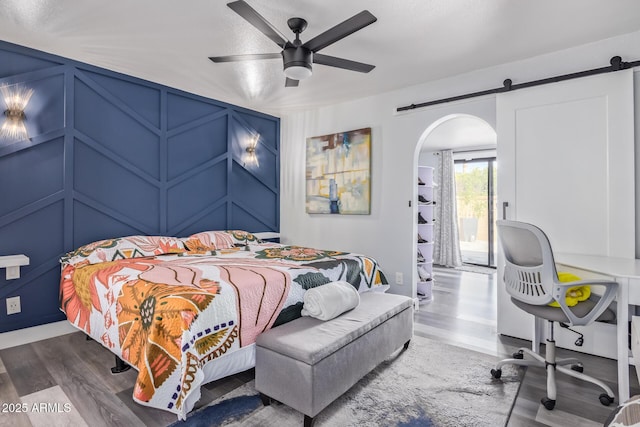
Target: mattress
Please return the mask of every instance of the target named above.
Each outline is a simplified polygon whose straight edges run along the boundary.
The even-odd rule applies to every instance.
[[[389,286],[375,259],[359,254],[261,242],[250,233],[235,230],[202,232],[185,238],[158,236],[132,236],[104,240],[83,246],[63,257],[60,290],[60,307],[72,324],[86,333],[139,371],[132,398],[140,404],[170,411],[183,420],[200,397],[200,385],[248,369],[254,365],[254,343],[257,336],[272,327],[300,316],[304,292],[313,287],[339,280],[349,281],[359,292],[385,291]]]

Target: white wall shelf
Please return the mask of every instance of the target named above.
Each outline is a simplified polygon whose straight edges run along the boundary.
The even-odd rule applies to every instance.
[[[26,256],[22,254],[17,255],[0,256],[0,269],[6,269],[6,280],[18,279],[20,276],[20,266],[29,265],[30,259]]]
[[[262,240],[271,240],[280,239],[280,233],[276,232],[255,232],[257,233],[252,233],[253,235]]]
[[[432,289],[433,281],[433,264],[434,232],[435,213],[434,184],[433,180],[434,168],[429,166],[418,166],[418,199],[416,202],[418,214],[417,219],[417,228],[418,232],[417,241],[417,281],[416,286],[417,298],[422,302],[432,301],[433,297]]]

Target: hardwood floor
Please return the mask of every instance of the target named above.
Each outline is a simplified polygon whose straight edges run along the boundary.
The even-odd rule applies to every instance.
[[[166,426],[176,421],[174,414],[136,404],[131,397],[136,374],[134,370],[112,376],[109,369],[114,363],[113,355],[96,342],[85,340],[84,334],[78,332],[46,340],[0,350],[0,406],[0,427],[19,426]],[[496,289],[495,276],[437,268],[432,301],[421,305],[415,316],[415,334],[502,358],[506,357],[528,342],[496,335]],[[558,376],[558,396],[556,408],[549,412],[538,402],[545,395],[546,381],[544,370],[540,368],[527,368],[508,426],[601,426],[614,407],[603,407],[598,400],[600,391],[597,387],[562,375]],[[559,349],[559,357],[576,356],[583,361],[586,373],[596,376],[616,390],[616,363],[612,360],[576,353]],[[205,405],[254,378],[251,370],[206,385],[202,389],[202,398],[197,407]],[[634,371],[632,373],[632,394],[640,393]],[[47,411],[33,412],[41,403],[50,404]],[[29,411],[18,413],[12,404],[20,404]]]
[[[0,351],[0,405],[8,404],[0,407],[0,427],[26,426],[31,427],[71,426],[75,427],[86,426],[96,427],[103,426],[166,426],[177,421],[175,414],[139,405],[131,399],[137,373],[134,369],[115,375],[111,374],[109,367],[114,366],[114,356],[97,342],[87,340],[83,333],[77,332],[58,337],[6,349]],[[201,390],[202,396],[195,408],[205,405],[221,396],[253,379],[253,369],[205,385]],[[34,404],[58,402],[62,402],[58,407],[48,408],[42,413],[33,412]],[[15,404],[21,404],[27,411],[18,411]]]
[[[435,271],[436,279],[433,291],[434,301],[422,304],[416,315],[415,334],[442,340],[449,343],[504,358],[509,357],[517,348],[531,346],[529,341],[496,335],[496,275],[470,273],[437,267]],[[540,403],[540,399],[546,396],[546,377],[544,369],[530,366],[526,372],[508,426],[512,427],[529,426],[601,426],[618,402],[608,407],[601,405],[598,398],[602,390],[596,386],[561,374],[557,375],[557,402],[554,411],[547,411]],[[557,357],[576,357],[582,361],[585,373],[602,380],[617,392],[617,365],[615,360],[593,356],[558,348]],[[635,373],[631,371],[632,395],[640,393]]]

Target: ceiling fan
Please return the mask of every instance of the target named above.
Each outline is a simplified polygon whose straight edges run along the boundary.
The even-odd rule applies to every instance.
[[[287,23],[295,35],[295,40],[292,42],[288,40],[273,26],[253,8],[243,0],[239,0],[226,4],[233,10],[282,48],[281,53],[249,54],[209,57],[214,63],[282,58],[286,78],[285,87],[297,87],[300,81],[312,75],[312,63],[366,73],[372,70],[375,66],[332,56],[316,53],[320,50],[377,21],[376,17],[366,10],[359,13],[304,43],[300,39],[300,35],[307,26],[307,20],[298,17],[290,18]]]

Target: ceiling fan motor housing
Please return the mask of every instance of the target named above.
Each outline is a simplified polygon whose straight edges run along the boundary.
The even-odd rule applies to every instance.
[[[283,61],[285,73],[288,68],[293,67],[303,67],[309,70],[309,74],[311,75],[313,54],[312,51],[302,46],[295,46],[288,42],[282,52]]]

